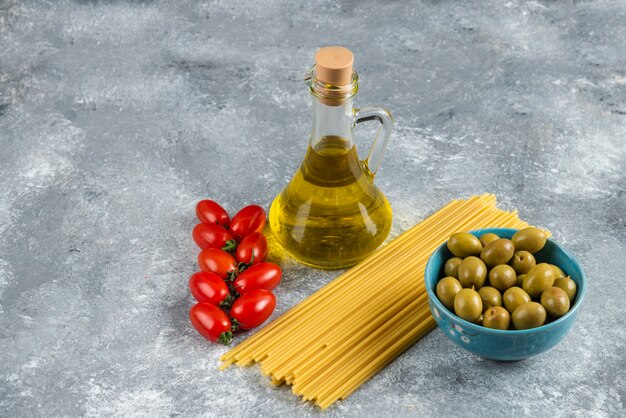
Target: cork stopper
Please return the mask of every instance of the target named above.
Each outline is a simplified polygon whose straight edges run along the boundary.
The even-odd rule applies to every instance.
[[[339,46],[328,46],[320,49],[316,54],[315,59],[316,65],[315,69],[316,73],[316,79],[321,82],[335,86],[345,86],[351,84],[352,80],[353,65],[354,59],[352,52],[347,48]]]

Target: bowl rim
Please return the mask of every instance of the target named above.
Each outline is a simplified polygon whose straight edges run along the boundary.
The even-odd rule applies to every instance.
[[[566,314],[559,318],[547,324],[534,328],[523,330],[502,330],[489,328],[469,322],[459,317],[453,312],[452,312],[441,303],[431,288],[426,280],[426,274],[434,268],[433,256],[437,253],[447,244],[447,240],[438,246],[429,258],[424,271],[424,278],[426,290],[431,303],[438,309],[450,315],[462,325],[474,331],[490,334],[507,336],[524,335],[552,330],[564,322],[570,317],[576,314],[585,297],[587,289],[585,273],[577,259],[567,250],[552,239],[547,239],[553,244],[568,258],[577,266],[581,273],[580,281],[580,285],[577,290],[576,300],[574,304]],[[467,231],[476,236],[480,234],[491,232],[495,233],[499,232],[514,233],[520,230],[515,228],[485,228]]]

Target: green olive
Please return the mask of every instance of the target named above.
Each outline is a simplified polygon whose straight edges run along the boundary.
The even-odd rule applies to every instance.
[[[479,255],[482,249],[482,245],[478,239],[474,235],[467,233],[456,233],[451,235],[447,243],[447,246],[454,256],[464,258],[470,256],[475,256]]]
[[[454,277],[454,278],[458,278],[458,268],[462,261],[462,259],[458,257],[453,257],[449,259],[445,262],[444,268],[444,272],[445,276]]]
[[[462,288],[461,284],[456,278],[452,277],[445,277],[438,282],[436,288],[436,294],[438,298],[445,307],[452,311],[454,308],[454,300],[456,295]]]
[[[555,272],[555,279],[563,278],[567,277],[563,271],[562,269],[555,265],[551,264],[551,265]]]
[[[482,313],[477,320],[473,322],[478,325],[483,325],[483,323],[484,317]]]
[[[518,275],[521,274],[526,274],[530,269],[536,265],[535,257],[528,251],[521,250],[514,253],[513,257],[510,262],[510,264]]]
[[[554,286],[560,288],[565,291],[569,299],[571,304],[573,303],[577,292],[577,285],[569,276],[567,277],[555,279]]]
[[[489,286],[482,286],[478,291],[482,301],[483,305],[483,311],[490,308],[494,306],[502,306],[502,297],[499,291],[493,287]]]
[[[516,308],[520,305],[531,301],[530,296],[521,288],[517,287],[513,287],[504,292],[503,297],[503,301],[505,308],[510,312],[508,313],[513,313]]]
[[[489,282],[491,286],[502,292],[516,285],[516,275],[514,269],[510,266],[505,264],[501,264],[494,267],[490,270],[489,275]]]
[[[551,287],[551,288],[544,290],[541,295],[541,304],[552,317],[557,318],[562,316],[569,311],[570,305],[570,301],[566,292],[562,289],[558,287]]]
[[[457,316],[469,322],[475,322],[480,316],[482,312],[482,302],[479,293],[472,289],[462,289],[456,296],[454,302],[454,310]]]
[[[522,229],[516,232],[511,239],[517,251],[527,251],[533,254],[539,251],[544,247],[547,238],[545,232],[537,228],[530,227],[528,228]]]
[[[542,305],[536,302],[527,302],[517,307],[512,314],[512,321],[515,329],[519,330],[535,328],[544,324],[546,319],[546,311]]]
[[[489,243],[481,252],[480,257],[488,267],[493,267],[502,264],[506,264],[513,257],[514,251],[514,246],[511,240],[500,238]]]
[[[462,261],[458,268],[458,278],[461,284],[465,288],[470,288],[474,286],[476,290],[480,288],[484,285],[487,274],[487,269],[484,263],[478,258],[474,256],[469,256]]]
[[[485,246],[491,242],[500,238],[499,236],[493,233],[486,233],[482,235],[479,240],[484,248]]]
[[[526,276],[526,274],[520,274],[522,275],[518,275],[516,279],[516,283],[515,286],[522,288],[523,284],[523,281]]]
[[[508,330],[510,323],[510,315],[508,311],[504,308],[500,306],[495,306],[490,308],[484,312],[483,317],[482,325],[488,328],[504,330]]]
[[[543,291],[553,286],[555,281],[555,276],[554,271],[550,265],[546,263],[540,263],[531,269],[526,275],[523,282],[523,289],[533,298],[539,298]]]

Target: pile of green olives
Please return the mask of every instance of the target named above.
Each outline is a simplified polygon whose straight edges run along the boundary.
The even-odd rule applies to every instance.
[[[469,233],[454,233],[447,242],[447,247],[453,255],[444,265],[444,276],[436,285],[436,295],[443,305],[464,320],[490,328],[505,330],[511,329],[518,330],[536,328],[567,313],[574,301],[577,289],[576,284],[562,269],[555,265],[546,263],[537,263],[534,255],[544,247],[547,238],[545,232],[536,228],[530,227],[517,231],[510,240],[491,233],[485,233],[479,238]]]

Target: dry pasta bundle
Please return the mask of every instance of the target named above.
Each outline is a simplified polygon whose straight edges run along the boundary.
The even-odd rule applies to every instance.
[[[271,378],[273,384],[289,383],[293,392],[325,409],[338,400],[345,398],[436,326],[430,313],[424,283],[423,272],[430,254],[454,232],[490,227],[524,228],[529,225],[519,219],[516,212],[507,212],[497,208],[495,195],[486,194],[453,201],[353,267],[221,357],[223,369],[233,364],[245,366],[260,362],[262,372]]]

